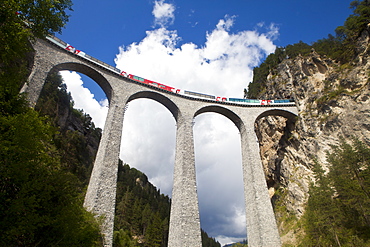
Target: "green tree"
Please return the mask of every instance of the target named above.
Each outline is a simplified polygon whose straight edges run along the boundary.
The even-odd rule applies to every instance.
[[[314,169],[316,181],[316,184],[311,184],[309,192],[310,197],[309,197],[304,218],[304,226],[306,234],[303,246],[340,246],[339,238],[340,230],[338,225],[340,225],[340,219],[337,217],[342,217],[337,202],[333,197],[334,191],[330,184],[329,179],[324,175],[324,171],[319,164],[316,164]]]
[[[346,20],[343,26],[341,26],[337,27],[336,31],[337,35],[343,39],[343,40],[347,40],[349,42],[355,43],[355,42],[363,30],[367,28],[368,23],[370,23],[370,4],[367,0],[361,1],[356,0],[351,2],[350,6],[353,10],[353,14],[350,15]]]
[[[305,236],[300,246],[369,246],[370,242],[370,229],[369,225],[370,201],[369,193],[370,189],[370,148],[355,138],[350,145],[343,139],[338,146],[334,146],[332,152],[328,153],[329,171],[325,176],[323,169],[317,163],[315,168],[316,184],[310,187],[310,195],[303,219]]]
[[[157,212],[152,216],[151,221],[147,229],[145,237],[146,241],[146,242],[145,246],[152,247],[160,247],[162,242],[162,222],[160,218],[160,216],[158,212]]]
[[[334,147],[333,152],[327,157],[330,164],[330,171],[328,175],[338,195],[338,200],[340,202],[342,214],[349,216],[343,220],[343,224],[346,229],[350,229],[352,234],[357,236],[362,239],[366,240],[370,239],[370,149],[357,139],[353,139],[353,145],[351,145],[342,140],[340,145]]]
[[[135,242],[131,240],[131,238],[130,231],[126,230],[125,232],[123,229],[121,229],[117,231],[114,231],[114,235],[113,239],[114,245],[116,247],[132,247],[136,246]]]
[[[0,4],[0,111],[9,113],[15,110],[21,104],[18,93],[29,72],[27,68],[31,66],[32,56],[32,48],[29,42],[36,38],[45,38],[46,35],[56,32],[60,32],[62,28],[68,20],[68,16],[65,10],[71,10],[72,4],[70,0],[3,0]]]
[[[28,68],[32,62],[32,49],[29,42],[35,37],[43,38],[47,34],[61,30],[67,19],[65,9],[71,7],[71,2],[67,0],[53,1],[5,0],[0,2],[0,246],[98,246],[100,242],[99,227],[93,216],[82,207],[82,193],[79,181],[74,175],[64,169],[60,161],[60,154],[53,141],[55,130],[45,117],[41,117],[37,112],[27,106],[25,99],[19,95],[19,91],[29,72]]]
[[[25,112],[8,116],[0,115],[0,240],[0,246],[30,246],[39,244],[43,246],[50,246],[57,243],[66,246],[93,246],[97,243],[99,235],[99,228],[92,215],[86,212],[82,206],[82,199],[75,176],[64,171],[61,166],[58,152],[52,142],[52,138],[55,130],[49,125],[33,109],[27,108]]]
[[[201,230],[202,246],[203,247],[221,247],[221,244],[213,238],[208,236],[208,235],[202,228]]]
[[[152,211],[149,204],[146,204],[142,212],[142,217],[141,222],[142,220],[141,225],[142,225],[143,233],[145,236],[147,228],[150,224],[150,219],[152,212]]]
[[[118,231],[120,229],[127,230],[131,230],[130,227],[131,222],[130,219],[131,216],[133,211],[132,208],[133,203],[134,205],[134,195],[127,189],[120,201],[117,200],[117,203],[115,217],[115,227]]]

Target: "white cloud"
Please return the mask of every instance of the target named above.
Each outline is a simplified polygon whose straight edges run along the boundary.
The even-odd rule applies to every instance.
[[[235,238],[222,235],[218,235],[220,236],[216,236],[217,241],[219,241],[222,247],[223,246],[227,244],[230,244],[244,241],[247,238]]]
[[[155,1],[154,3],[154,7],[152,13],[155,19],[154,18],[154,23],[155,27],[157,25],[161,27],[165,27],[169,25],[173,24],[175,17],[174,15],[175,7],[173,4],[169,4],[164,2],[164,0],[159,0],[161,1]]]
[[[215,113],[209,113],[200,115],[196,118],[194,127],[196,155],[197,179],[201,221],[202,227],[206,229],[207,233],[214,237],[221,234],[234,237],[242,237],[246,235],[245,218],[245,209],[243,189],[243,182],[241,160],[240,136],[236,127],[231,121],[220,115]]]
[[[123,161],[145,173],[149,179],[157,188],[161,189],[161,193],[171,195],[172,187],[173,168],[175,151],[175,138],[176,131],[175,120],[167,109],[158,103],[147,99],[140,99],[130,102],[124,117],[121,150],[120,156]]]
[[[192,43],[181,44],[181,40],[176,31],[167,30],[164,26],[174,20],[174,6],[160,1],[156,1],[153,12],[156,22],[161,28],[146,32],[146,37],[139,42],[120,48],[115,60],[117,68],[133,74],[179,88],[199,92],[220,96],[233,97],[243,97],[243,90],[252,79],[253,67],[257,66],[264,57],[275,50],[273,40],[279,33],[275,25],[267,27],[265,34],[254,31],[231,32],[235,17],[226,16],[217,23],[214,30],[206,34],[206,41],[204,46],[199,47]],[[197,179],[200,207],[201,225],[210,235],[222,242],[245,239],[245,207],[244,203],[240,145],[240,137],[237,129],[232,122],[222,116],[215,114],[202,114],[196,118],[194,129]],[[124,119],[120,159],[147,174],[151,182],[160,189],[162,193],[171,194],[175,148],[176,130],[175,121],[170,112],[163,106],[151,100],[139,99],[130,103]],[[76,103],[76,107],[88,107],[91,96],[83,96],[79,90],[79,95],[72,95]],[[83,89],[78,85],[75,90],[68,86],[71,91]],[[91,115],[90,110],[84,109]],[[96,107],[102,111],[101,106]]]
[[[242,97],[244,89],[252,79],[252,67],[257,66],[266,55],[274,51],[275,46],[266,34],[260,34],[255,31],[244,31],[232,34],[228,31],[231,27],[233,23],[233,18],[227,17],[224,19],[220,20],[216,27],[211,33],[207,34],[207,40],[204,47],[198,47],[192,43],[179,44],[181,39],[178,36],[176,31],[172,31],[162,28],[146,32],[147,36],[139,43],[134,43],[128,46],[120,48],[120,51],[115,60],[117,67],[130,73],[166,84],[184,89],[230,97]]]

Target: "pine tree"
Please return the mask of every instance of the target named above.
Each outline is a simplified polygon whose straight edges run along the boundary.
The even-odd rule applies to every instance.
[[[369,246],[370,242],[370,229],[369,225],[370,207],[370,200],[369,196],[370,188],[370,148],[356,139],[352,140],[352,144],[348,144],[343,138],[338,146],[333,146],[332,152],[328,153],[329,171],[326,176],[323,170],[318,163],[315,168],[316,184],[310,187],[310,195],[304,216],[304,230],[306,234],[300,246]]]
[[[339,236],[340,232],[338,225],[341,221],[337,218],[341,216],[336,200],[333,197],[334,191],[330,185],[329,179],[324,174],[324,170],[317,163],[314,170],[316,179],[316,184],[311,184],[309,192],[310,195],[304,217],[304,226],[306,234],[304,242],[304,246],[340,246]]]
[[[151,221],[146,232],[145,239],[146,239],[146,243],[145,246],[150,247],[160,247],[162,242],[162,221],[161,221],[159,213],[157,212],[152,216]]]
[[[357,235],[361,238],[368,239],[370,238],[370,176],[370,149],[361,142],[355,139],[353,142],[353,146],[342,140],[339,146],[334,147],[334,151],[328,156],[328,160],[330,163],[330,168],[329,177],[332,182],[337,194],[337,197],[340,202],[342,214],[348,216],[342,221],[346,229],[351,229],[353,235]]]

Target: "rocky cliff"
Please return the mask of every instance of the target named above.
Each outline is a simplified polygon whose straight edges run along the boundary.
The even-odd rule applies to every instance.
[[[66,87],[63,83],[60,75],[51,73],[48,77],[35,108],[42,115],[48,116],[51,123],[58,130],[58,134],[54,135],[54,142],[60,153],[63,166],[69,171],[76,175],[84,186],[88,184],[91,172],[100,141],[102,131],[100,128],[96,128],[90,116],[82,111],[73,108],[73,101],[70,94],[67,92]]]
[[[269,117],[261,119],[256,124],[256,129],[260,144],[261,155],[267,182],[272,200],[276,208],[281,207],[276,212],[282,235],[287,234],[284,230],[287,218],[283,215],[289,215],[299,219],[304,211],[304,207],[308,197],[309,184],[314,180],[312,169],[314,162],[318,162],[325,167],[326,161],[326,152],[331,150],[331,145],[337,145],[341,137],[348,139],[353,136],[370,145],[370,88],[369,79],[370,75],[369,46],[369,30],[365,30],[360,37],[356,47],[358,56],[349,64],[341,64],[327,57],[318,55],[313,49],[309,56],[299,56],[292,59],[288,58],[278,65],[277,72],[268,76],[267,81],[267,87],[262,98],[269,99],[294,97],[299,113],[298,119],[295,126],[288,126],[284,118],[278,117]],[[282,238],[284,242],[291,241],[294,237],[291,231],[289,238]]]

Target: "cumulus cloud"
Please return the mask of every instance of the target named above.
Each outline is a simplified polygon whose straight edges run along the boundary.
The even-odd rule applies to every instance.
[[[264,27],[265,32],[249,31],[231,32],[236,16],[226,16],[215,24],[214,30],[206,34],[206,43],[199,47],[192,43],[183,43],[175,30],[168,30],[166,25],[173,23],[175,7],[161,0],[154,3],[153,15],[159,28],[146,32],[146,37],[139,42],[120,47],[115,59],[116,67],[127,72],[181,89],[228,97],[243,97],[243,90],[252,79],[253,67],[257,66],[267,55],[275,50],[274,40],[278,34],[278,28],[274,25],[267,26],[261,22],[260,27]],[[196,166],[201,225],[209,234],[223,243],[230,241],[246,239],[245,221],[245,210],[241,161],[240,136],[236,127],[231,121],[220,115],[206,113],[195,118],[194,133]],[[150,181],[164,193],[170,195],[172,188],[176,133],[176,123],[170,112],[163,106],[151,100],[140,99],[130,102],[124,118],[120,159],[147,174]],[[91,95],[81,98],[72,94],[78,108],[80,99],[87,106]],[[97,108],[102,111],[101,117],[106,115],[104,106],[98,104]],[[88,110],[84,108],[96,121],[95,117]],[[68,86],[73,93],[72,86]]]
[[[228,97],[243,97],[243,90],[251,80],[252,76],[252,67],[257,66],[264,57],[275,50],[275,46],[272,41],[268,36],[268,33],[260,34],[255,31],[244,31],[233,34],[228,31],[233,25],[234,17],[226,16],[225,19],[220,20],[215,29],[206,35],[207,40],[203,47],[198,47],[192,43],[180,44],[181,39],[176,32],[162,28],[146,32],[146,37],[140,42],[125,46],[120,47],[120,51],[115,60],[117,67],[130,73],[174,86],[189,90],[227,96]]]
[[[152,13],[154,17],[154,25],[157,26],[164,27],[173,24],[175,17],[174,15],[175,7],[173,4],[169,4],[164,2],[164,0],[159,0],[161,1],[155,1],[154,3],[154,7]]]
[[[148,99],[140,99],[130,102],[124,117],[122,138],[121,151],[120,157],[123,161],[145,173],[149,178],[150,182],[160,189],[163,194],[171,195],[172,187],[173,168],[175,152],[176,126],[175,120],[166,109],[166,108],[158,103]]]

